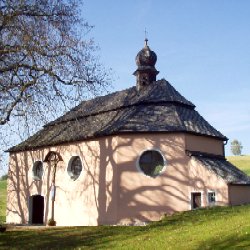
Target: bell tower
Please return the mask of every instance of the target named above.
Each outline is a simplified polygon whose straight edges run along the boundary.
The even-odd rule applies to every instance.
[[[155,65],[157,60],[157,56],[155,52],[150,49],[148,45],[148,40],[146,37],[145,40],[144,48],[140,51],[139,52],[136,57],[137,70],[133,73],[136,77],[136,83],[137,89],[138,91],[144,87],[149,85],[153,82],[156,81],[156,75],[160,72],[155,69]]]

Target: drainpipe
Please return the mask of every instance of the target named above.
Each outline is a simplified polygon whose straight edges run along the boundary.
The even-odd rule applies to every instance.
[[[223,155],[225,158],[225,147],[227,144],[229,139],[227,137],[226,141],[223,142]]]

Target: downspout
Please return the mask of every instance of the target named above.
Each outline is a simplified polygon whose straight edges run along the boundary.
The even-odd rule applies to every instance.
[[[231,206],[232,206],[231,201],[230,189],[231,183],[227,183],[228,191],[228,205]]]
[[[230,188],[230,183],[227,183],[227,187],[228,199],[228,206],[232,205],[231,204]],[[226,141],[223,142],[223,155],[226,159],[225,154],[225,147],[227,144],[229,139],[227,137]]]
[[[229,139],[227,137],[226,141],[223,142],[223,155],[225,158],[225,147],[227,144]]]

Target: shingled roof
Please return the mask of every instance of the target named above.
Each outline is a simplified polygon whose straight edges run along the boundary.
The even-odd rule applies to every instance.
[[[39,147],[59,145],[60,144],[78,141],[104,136],[124,133],[161,132],[183,132],[212,137],[222,140],[228,139],[208,123],[195,109],[195,105],[186,99],[167,81],[163,79],[152,83],[139,91],[134,87],[121,91],[115,92],[105,96],[98,97],[88,101],[84,101],[64,115],[44,126],[44,128],[20,144],[9,149],[10,152],[17,151],[32,150]]]
[[[236,167],[228,161],[222,156],[213,155],[200,152],[189,151],[188,154],[193,157],[194,157],[195,160],[199,162],[209,170],[213,172],[224,180],[229,184],[238,185],[250,185],[250,177]]]

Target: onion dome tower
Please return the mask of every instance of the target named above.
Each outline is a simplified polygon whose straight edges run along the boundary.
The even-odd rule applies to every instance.
[[[160,72],[155,69],[155,65],[157,60],[157,56],[155,52],[150,49],[148,45],[148,40],[146,37],[144,48],[140,51],[139,52],[136,57],[136,63],[138,67],[136,71],[133,74],[136,76],[137,80],[136,84],[137,88],[137,90],[139,90],[145,86],[149,86],[152,82],[156,81],[156,75]]]

